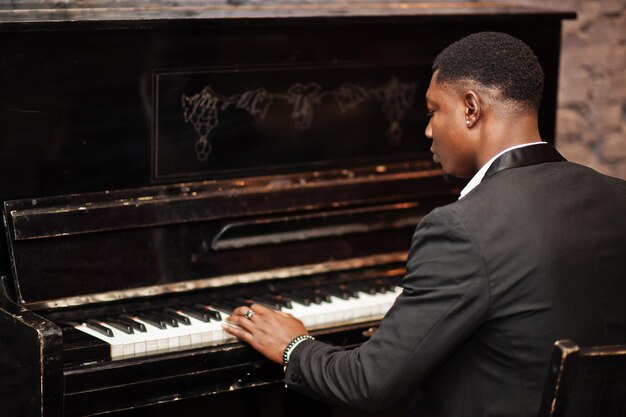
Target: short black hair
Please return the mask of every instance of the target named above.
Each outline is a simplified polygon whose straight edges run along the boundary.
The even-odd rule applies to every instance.
[[[504,33],[494,32],[480,32],[468,36],[457,41],[446,48],[435,58],[432,68],[433,73],[438,70],[437,81],[445,84],[465,80],[474,81],[486,87],[495,88],[501,92],[505,98],[521,103],[533,110],[539,110],[543,90],[544,74],[538,59],[528,45],[513,36]]]

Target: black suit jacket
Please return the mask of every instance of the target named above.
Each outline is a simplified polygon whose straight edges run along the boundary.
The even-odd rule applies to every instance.
[[[410,394],[416,397],[411,414],[417,416],[456,417],[507,416],[535,416],[538,410],[554,340],[568,338],[582,345],[626,343],[626,182],[600,174],[588,168],[565,161],[551,145],[542,144],[510,151],[495,161],[479,186],[459,201],[434,210],[424,218],[415,232],[409,254],[403,292],[386,316],[376,334],[358,349],[347,351],[315,341],[304,342],[294,349],[286,373],[285,382],[290,388],[325,401],[340,403],[366,410],[384,409]]]

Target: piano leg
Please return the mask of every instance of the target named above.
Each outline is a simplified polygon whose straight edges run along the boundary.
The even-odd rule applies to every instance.
[[[3,416],[38,417],[62,417],[63,411],[62,333],[58,326],[15,304],[0,290],[0,352],[0,412]]]

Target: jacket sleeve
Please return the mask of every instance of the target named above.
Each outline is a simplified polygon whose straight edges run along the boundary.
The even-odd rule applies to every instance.
[[[486,318],[489,308],[489,290],[483,259],[479,250],[455,214],[445,207],[433,211],[423,219],[414,234],[407,264],[407,274],[403,281],[403,291],[387,314],[373,337],[358,348],[348,351],[316,341],[308,341],[297,346],[292,353],[285,377],[287,387],[326,402],[337,403],[365,410],[377,410],[390,407],[407,395],[415,392],[426,379],[462,344],[467,340]]]

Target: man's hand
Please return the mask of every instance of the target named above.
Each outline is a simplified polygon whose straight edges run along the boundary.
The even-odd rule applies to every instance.
[[[254,348],[269,359],[279,364],[283,364],[283,354],[286,347],[295,337],[308,333],[301,321],[289,314],[271,309],[259,304],[254,304],[249,307],[238,307],[233,311],[233,315],[229,317],[223,327],[227,332],[248,343]]]

